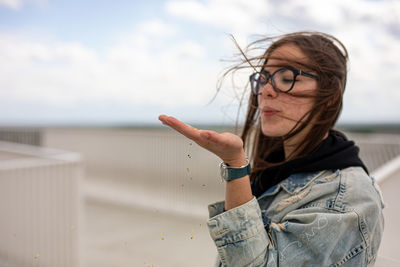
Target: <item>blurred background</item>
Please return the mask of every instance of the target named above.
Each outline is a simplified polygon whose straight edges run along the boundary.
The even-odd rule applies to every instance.
[[[361,155],[382,189],[386,206],[385,212],[386,228],[377,266],[398,266],[399,218],[393,206],[400,200],[396,191],[400,184],[400,94],[398,83],[400,64],[400,2],[396,0],[328,0],[324,1],[274,0],[188,0],[109,1],[13,0],[0,0],[0,267],[29,266],[212,266],[217,252],[207,230],[207,204],[224,199],[224,185],[220,180],[218,172],[219,159],[160,124],[157,118],[160,114],[172,115],[199,128],[235,132],[235,123],[242,124],[247,103],[239,103],[242,96],[246,99],[247,69],[235,77],[235,86],[228,77],[217,94],[217,83],[223,72],[232,62],[238,51],[230,37],[231,33],[242,48],[261,36],[282,34],[302,30],[315,30],[332,34],[344,43],[350,54],[348,81],[344,99],[344,108],[337,126],[361,147]]]

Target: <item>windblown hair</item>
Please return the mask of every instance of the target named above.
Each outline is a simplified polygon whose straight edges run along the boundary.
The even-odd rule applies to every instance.
[[[292,95],[296,97],[310,97],[314,99],[314,104],[312,109],[304,115],[286,135],[281,137],[267,137],[262,133],[258,105],[257,96],[253,94],[250,95],[245,123],[241,136],[245,145],[245,149],[249,151],[252,168],[251,179],[254,179],[256,173],[272,166],[278,165],[290,160],[304,156],[310,153],[320,144],[324,137],[334,126],[342,110],[342,99],[346,84],[348,53],[343,44],[336,38],[328,34],[317,32],[296,32],[280,36],[263,38],[249,44],[245,51],[238,47],[244,59],[238,64],[229,69],[224,76],[231,72],[233,73],[242,68],[251,68],[255,71],[259,71],[265,66],[273,51],[284,45],[296,45],[307,57],[305,62],[288,62],[288,64],[301,69],[315,72],[318,76],[316,93],[312,95]],[[296,135],[303,130],[306,126],[311,127],[302,141],[298,143],[295,150],[282,161],[278,162],[269,160],[272,152],[282,149],[283,141]],[[245,54],[251,51],[258,51],[262,49],[262,55],[250,57]]]

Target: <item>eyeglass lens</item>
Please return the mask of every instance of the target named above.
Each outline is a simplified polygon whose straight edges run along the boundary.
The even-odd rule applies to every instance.
[[[293,86],[295,81],[295,75],[293,71],[289,69],[284,68],[274,72],[271,76],[267,73],[254,73],[250,78],[251,87],[254,94],[258,95],[261,88],[262,87],[266,85],[269,78],[271,77],[271,81],[272,84],[275,90],[286,92],[290,90]]]

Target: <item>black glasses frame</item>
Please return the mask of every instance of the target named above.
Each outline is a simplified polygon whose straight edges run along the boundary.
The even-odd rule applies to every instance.
[[[256,73],[251,74],[249,78],[252,92],[255,95],[260,95],[260,88],[261,86],[265,86],[268,82],[270,79],[274,90],[277,92],[282,92],[286,93],[290,91],[294,86],[296,79],[298,75],[309,77],[315,79],[319,80],[319,77],[310,73],[291,67],[284,67],[277,70],[273,73],[271,74],[264,70],[264,69],[259,72],[254,72]],[[275,84],[274,77],[274,75],[283,70],[289,70],[293,72],[294,76],[293,81],[291,86],[288,90],[284,91],[277,88]],[[265,77],[265,81],[260,82],[260,80],[257,81],[255,77],[256,77],[257,74],[261,74]],[[254,86],[254,83],[256,83],[256,86]]]

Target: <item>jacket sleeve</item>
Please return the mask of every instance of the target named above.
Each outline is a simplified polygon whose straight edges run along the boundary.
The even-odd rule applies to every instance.
[[[352,211],[343,213],[318,207],[314,207],[295,210],[286,214],[281,223],[271,223],[261,211],[257,201],[255,197],[252,200],[236,208],[223,212],[223,201],[209,206],[210,218],[207,223],[209,228],[210,234],[216,245],[221,266],[269,266],[367,266],[366,255],[367,246],[359,224],[360,219],[356,211]]]
[[[223,210],[224,202],[215,203],[209,206],[210,219],[207,222],[210,234],[216,245],[219,258],[223,266],[263,266],[267,253],[267,249],[270,242],[267,232],[264,227],[260,208],[257,200],[254,196],[249,202],[224,212]]]

